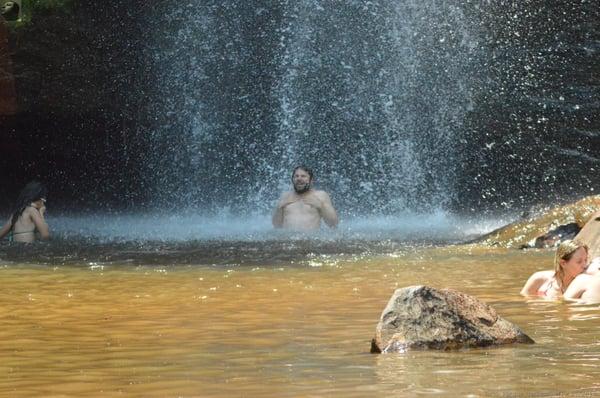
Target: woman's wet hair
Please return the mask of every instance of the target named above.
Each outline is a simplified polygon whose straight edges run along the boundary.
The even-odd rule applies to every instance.
[[[41,199],[45,199],[47,195],[47,190],[44,185],[37,181],[31,181],[26,185],[20,193],[16,201],[13,211],[12,215],[11,224],[14,225],[27,206],[29,206],[31,203]]]
[[[586,252],[590,252],[588,246],[582,242],[577,240],[565,240],[560,243],[556,251],[554,262],[555,276],[559,284],[561,291],[563,290],[562,283],[564,275],[564,270],[561,264],[561,260],[568,261],[572,258],[575,252],[580,248],[584,248]]]
[[[291,178],[293,179],[294,175],[297,170],[302,170],[306,172],[309,175],[311,182],[313,178],[313,173],[312,169],[308,167],[303,165],[298,165],[300,166],[297,166],[293,169]]]

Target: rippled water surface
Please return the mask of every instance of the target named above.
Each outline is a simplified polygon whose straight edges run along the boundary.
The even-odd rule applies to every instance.
[[[115,395],[131,396],[274,397],[321,396],[335,397],[455,395],[460,396],[511,396],[532,393],[547,395],[600,393],[600,307],[522,299],[517,293],[528,274],[550,264],[552,252],[522,252],[470,247],[405,247],[398,247],[380,255],[315,255],[301,262],[302,253],[296,253],[294,263],[261,265],[156,264],[143,264],[143,257],[131,262],[90,263],[80,259],[62,264],[53,256],[45,263],[2,260],[1,277],[0,396],[84,396]],[[449,287],[477,296],[495,307],[501,315],[521,326],[538,344],[454,352],[413,352],[403,355],[369,355],[370,342],[379,316],[394,288],[415,284]],[[15,254],[3,246],[3,257]]]

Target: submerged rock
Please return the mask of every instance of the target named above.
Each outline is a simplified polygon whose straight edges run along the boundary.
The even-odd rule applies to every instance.
[[[408,350],[420,350],[427,349],[446,350],[518,343],[533,343],[535,342],[515,325],[497,315],[493,308],[473,297],[460,292],[448,289],[440,290],[425,286],[412,286],[396,290],[382,313],[371,348],[372,353],[404,352]]]

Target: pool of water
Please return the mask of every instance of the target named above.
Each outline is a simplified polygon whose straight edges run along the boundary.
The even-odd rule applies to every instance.
[[[190,242],[177,247],[175,262],[164,255],[152,260],[152,253],[126,255],[136,244],[96,243],[79,253],[65,242],[40,245],[19,256],[11,244],[0,247],[1,312],[0,345],[0,395],[9,396],[191,396],[214,397],[249,396],[268,397],[326,396],[330,397],[399,396],[543,396],[600,394],[600,306],[525,299],[517,294],[529,273],[551,266],[551,251],[515,251],[467,246],[389,243],[385,250],[360,251],[338,250],[322,253],[328,242],[294,241],[302,250],[286,249],[282,242],[263,241],[259,244],[224,242],[220,244],[245,253],[270,249],[270,253],[283,252],[287,257],[269,262],[264,254],[246,263],[213,264],[188,252],[199,248]],[[370,343],[380,314],[395,288],[417,284],[454,288],[477,297],[492,305],[501,315],[519,325],[537,344],[449,352],[410,352],[406,354],[370,355]],[[146,250],[167,250],[170,244],[146,243]],[[217,254],[222,246],[203,243]],[[102,262],[103,255],[114,256]]]

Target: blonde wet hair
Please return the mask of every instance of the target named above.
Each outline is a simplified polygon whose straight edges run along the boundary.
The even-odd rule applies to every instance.
[[[573,254],[580,248],[585,248],[586,254],[589,253],[589,249],[587,245],[581,241],[575,240],[565,240],[559,244],[555,255],[554,262],[555,278],[559,285],[561,292],[564,292],[563,283],[564,276],[565,272],[561,264],[561,260],[568,261],[572,258]]]

